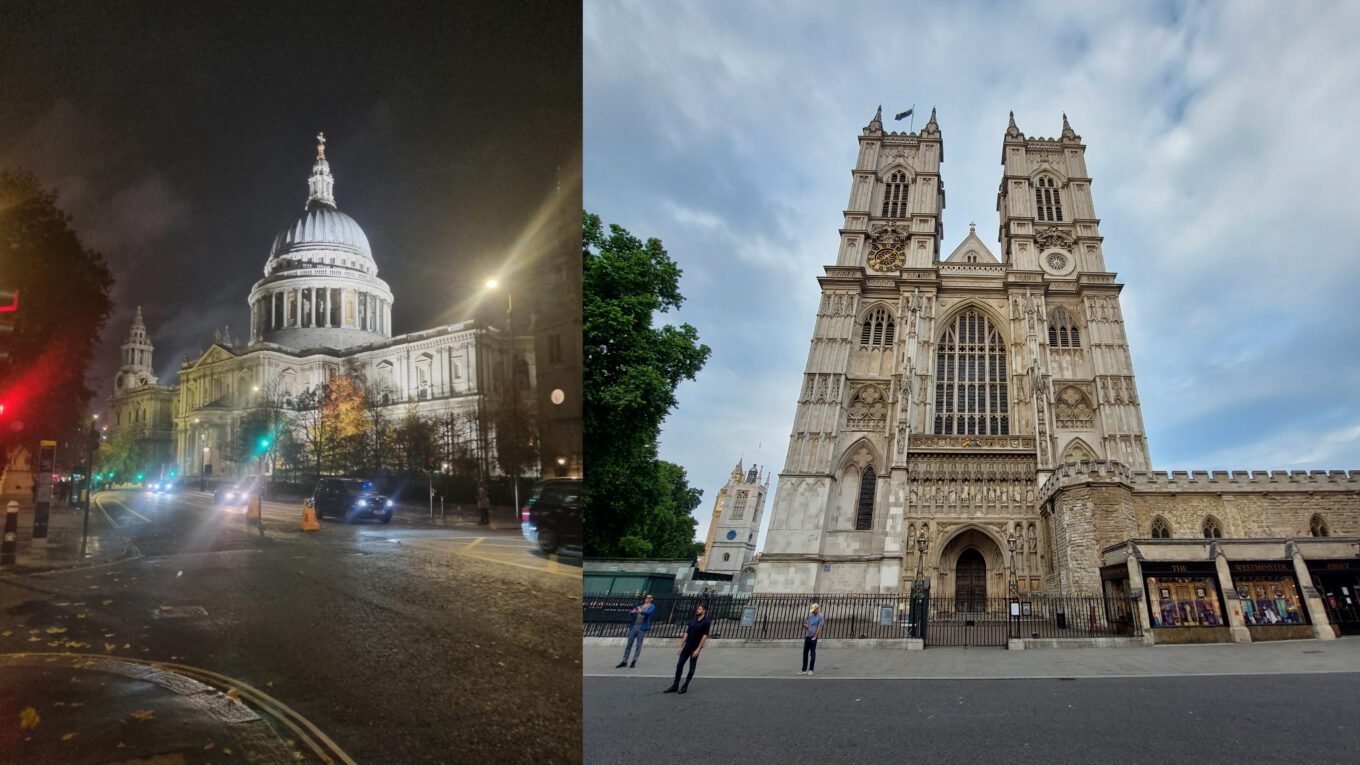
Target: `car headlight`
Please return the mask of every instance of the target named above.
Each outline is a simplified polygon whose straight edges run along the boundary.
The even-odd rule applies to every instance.
[[[391,507],[394,505],[394,501],[389,499],[385,502],[386,507]]]
[[[369,502],[366,500],[360,499],[357,504],[360,506],[368,506]]]

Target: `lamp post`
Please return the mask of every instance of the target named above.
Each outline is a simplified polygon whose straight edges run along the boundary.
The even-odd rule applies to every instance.
[[[1010,554],[1010,570],[1009,581],[1010,613],[1007,624],[1014,625],[1019,621],[1018,587],[1015,564],[1015,552],[1018,540],[1013,531],[1008,533],[1007,542]],[[1013,629],[1008,637],[1016,637]]]
[[[94,465],[95,452],[99,443],[98,419],[99,415],[93,413],[87,440],[87,446],[88,456],[85,481],[86,490],[85,494],[81,549],[81,558],[86,557],[90,506],[92,500]]]
[[[918,532],[916,539],[916,543],[918,554],[918,558],[915,582],[918,587],[923,580],[923,557],[928,544],[927,538],[924,528]]]
[[[515,343],[513,331],[513,293],[507,288],[505,292],[507,298],[506,319],[507,350],[506,373],[504,378],[508,393],[512,436],[518,438],[518,414],[517,387],[514,377]],[[511,476],[514,508],[517,514],[520,507],[518,493],[518,481],[520,469],[517,455],[512,452],[511,457],[512,476]],[[497,290],[500,286],[496,279],[488,279],[485,286],[489,290]],[[498,433],[497,450],[499,455],[502,446],[502,434]]]

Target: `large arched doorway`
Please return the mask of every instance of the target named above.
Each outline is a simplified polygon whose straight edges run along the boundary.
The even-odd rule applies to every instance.
[[[985,559],[977,549],[970,547],[959,555],[955,569],[955,595],[957,609],[962,612],[980,612],[985,609],[987,593],[987,568]]]

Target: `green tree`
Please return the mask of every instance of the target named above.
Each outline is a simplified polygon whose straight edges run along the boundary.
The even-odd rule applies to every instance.
[[[709,356],[710,349],[699,342],[697,331],[690,324],[653,326],[654,314],[678,308],[684,300],[679,290],[680,269],[654,237],[644,243],[617,225],[610,225],[608,237],[598,216],[583,214],[583,304],[585,461],[585,550],[591,556],[645,557],[693,550],[694,520],[687,516],[698,503],[699,491],[689,489],[682,469],[657,460],[657,442],[662,421],[676,404],[675,389],[683,379],[693,379]]]
[[[122,427],[108,440],[102,443],[95,458],[94,470],[106,476],[113,472],[119,481],[133,480],[136,474],[149,472],[153,467],[150,463],[151,454],[147,442],[147,428],[143,423]]]
[[[23,445],[35,454],[39,439],[68,440],[81,427],[92,392],[85,383],[85,374],[98,342],[99,334],[113,307],[109,295],[113,280],[100,253],[85,248],[72,228],[70,217],[55,205],[55,192],[44,190],[32,175],[0,170],[0,287],[18,290],[20,299],[13,333],[3,338],[3,346],[9,353],[8,359],[0,362],[0,403],[4,403],[4,427],[0,427],[0,468],[8,458],[10,447]]]

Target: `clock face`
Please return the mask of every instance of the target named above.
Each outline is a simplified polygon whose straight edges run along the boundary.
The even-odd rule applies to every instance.
[[[873,246],[867,259],[868,266],[877,271],[884,272],[900,270],[905,263],[905,255],[902,250],[892,245],[879,244]]]

